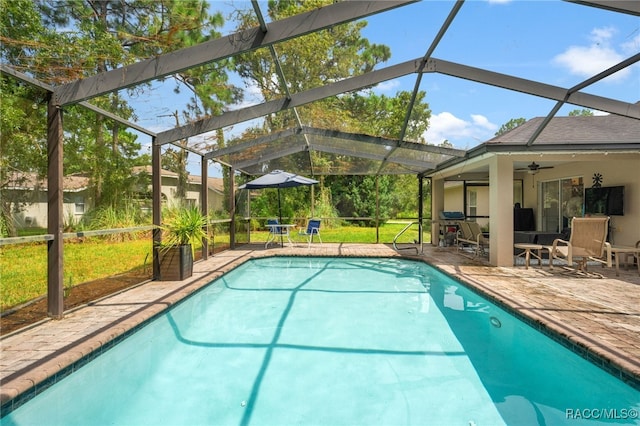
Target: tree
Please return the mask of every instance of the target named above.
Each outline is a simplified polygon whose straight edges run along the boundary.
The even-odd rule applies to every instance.
[[[523,124],[527,121],[526,119],[521,117],[521,118],[512,119],[507,122],[508,123],[503,124],[500,128],[495,134],[495,136],[498,136],[508,132]]]
[[[207,2],[200,0],[89,0],[1,0],[2,15],[3,59],[16,68],[52,85],[68,82],[107,71],[153,56],[199,43],[220,35],[215,29],[222,26],[223,20],[221,13],[210,14]],[[97,206],[117,206],[125,202],[139,190],[141,183],[130,171],[135,166],[149,163],[148,155],[142,155],[135,135],[118,123],[80,107],[65,107],[65,150],[64,167],[66,173],[85,173],[90,176],[94,201]],[[211,114],[219,114],[227,104],[237,101],[240,97],[237,89],[227,83],[227,60],[214,63],[168,77],[176,81],[176,91],[190,90],[193,94],[183,114],[185,122]],[[135,119],[134,113],[127,105],[125,91],[93,98],[92,103],[125,119]],[[144,90],[148,85],[140,85],[133,89],[127,89],[128,94]],[[14,135],[2,132],[10,139]],[[185,161],[188,154],[182,149]],[[40,118],[46,124],[46,115]]]
[[[594,114],[592,110],[588,109],[577,109],[570,111],[568,114],[568,116],[593,116]]]
[[[329,29],[286,41],[277,46],[276,53],[287,82],[288,90],[294,93],[307,90],[371,71],[379,64],[389,59],[392,54],[388,46],[372,44],[360,34],[367,24],[365,20],[333,26]],[[298,108],[298,116],[304,125],[393,138],[399,138],[411,96],[411,92],[399,92],[393,97],[378,95],[369,88],[357,93],[346,93],[336,97],[323,99]],[[394,207],[395,179],[387,176],[320,176],[320,200],[331,200],[343,216],[375,215],[375,198],[376,178],[380,189],[380,209],[385,217],[393,213]],[[270,50],[262,49],[235,57],[237,72],[253,86],[258,88],[266,101],[283,97],[287,95],[283,89],[284,82],[279,81]],[[269,1],[268,13],[271,19],[281,19],[326,5],[332,1],[283,1]],[[425,93],[420,91],[404,138],[424,143],[421,136],[428,127],[430,111],[424,101]],[[245,134],[245,138],[297,126],[297,117],[288,111],[266,117],[261,128],[253,128]],[[371,160],[336,155],[334,160],[323,159],[313,166],[322,171],[339,169],[342,162],[369,164]],[[258,23],[251,12],[237,11],[241,23],[239,29],[255,27]],[[331,187],[331,194],[326,194],[325,183]]]
[[[16,80],[3,73],[0,79],[0,91],[2,98],[0,105],[0,235],[17,236],[12,213],[31,201],[25,193],[13,190],[25,186],[25,183],[36,181],[46,174],[47,157],[46,130],[46,110],[43,106],[46,102],[47,95],[44,91]],[[0,35],[3,41],[0,53],[3,62],[8,64],[31,63],[34,59],[34,48],[49,36],[40,23],[38,11],[33,2],[29,0],[0,0]],[[9,40],[19,40],[19,43],[10,43]]]

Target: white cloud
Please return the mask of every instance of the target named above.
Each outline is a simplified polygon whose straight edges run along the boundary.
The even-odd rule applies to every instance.
[[[591,38],[594,44],[600,45],[601,44],[608,45],[610,39],[614,36],[617,31],[612,27],[605,27],[601,28],[594,28],[591,32]]]
[[[392,90],[396,90],[400,85],[400,83],[396,80],[390,80],[388,81],[382,82],[377,85],[374,89],[376,92],[391,92]]]
[[[599,73],[615,65],[623,60],[624,56],[617,52],[615,48],[611,47],[611,41],[617,30],[611,27],[593,28],[590,37],[592,44],[588,46],[571,46],[562,53],[553,57],[553,62],[563,67],[568,69],[570,73],[583,77],[590,77]],[[628,67],[608,77],[607,80],[611,81],[624,79],[631,73],[631,69]],[[628,48],[627,43],[621,47],[624,50]]]
[[[449,112],[443,112],[431,116],[429,129],[425,132],[424,136],[427,142],[434,144],[439,144],[447,140],[455,146],[461,148],[467,148],[490,139],[498,128],[498,126],[492,123],[484,115],[471,114],[471,121],[467,121],[457,117]]]
[[[630,40],[621,44],[621,49],[627,54],[631,55],[637,53],[640,49],[640,34],[637,35]]]
[[[491,131],[495,131],[497,128],[497,126],[489,121],[485,116],[475,114],[471,114],[471,117],[473,121],[473,124],[477,126]]]

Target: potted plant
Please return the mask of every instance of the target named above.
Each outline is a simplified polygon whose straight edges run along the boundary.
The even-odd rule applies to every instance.
[[[169,281],[182,280],[191,276],[193,271],[194,245],[200,242],[207,237],[206,227],[207,223],[207,218],[201,214],[197,207],[177,207],[166,210],[164,223],[161,227],[163,240],[155,252],[158,257],[159,270],[155,276],[162,281]]]

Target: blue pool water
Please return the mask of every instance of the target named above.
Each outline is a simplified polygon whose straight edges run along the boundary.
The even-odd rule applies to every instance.
[[[268,258],[251,261],[217,280],[64,379],[2,418],[1,425],[465,425],[639,424],[640,393],[507,313],[424,263],[397,259],[333,258]]]

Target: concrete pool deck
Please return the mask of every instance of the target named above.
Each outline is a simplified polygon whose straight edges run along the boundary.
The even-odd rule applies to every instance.
[[[74,367],[110,348],[117,339],[132,332],[143,323],[208,283],[250,259],[259,257],[283,255],[312,256],[341,256],[404,257],[423,260],[454,276],[493,301],[507,307],[518,317],[577,351],[620,378],[640,388],[640,277],[636,268],[622,269],[618,278],[614,269],[591,268],[603,275],[603,279],[581,278],[563,273],[561,268],[515,266],[510,268],[489,266],[482,258],[474,259],[451,248],[442,248],[425,245],[423,254],[414,256],[415,250],[396,251],[388,244],[333,244],[319,245],[264,249],[264,244],[248,245],[219,253],[195,264],[193,278],[179,282],[147,282],[117,294],[67,312],[62,320],[48,320],[3,337],[0,341],[0,402],[7,407],[40,392],[56,379],[70,373]]]

